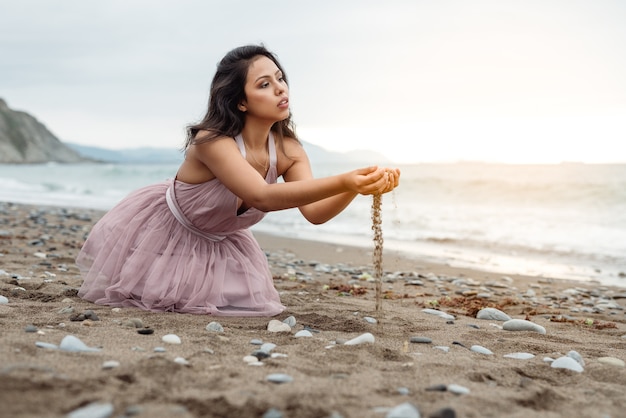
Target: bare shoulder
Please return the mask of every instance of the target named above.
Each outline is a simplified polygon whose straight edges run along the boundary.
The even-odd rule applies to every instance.
[[[202,136],[199,136],[197,142],[189,146],[186,152],[185,159],[179,170],[178,176],[179,180],[195,184],[210,180],[215,178],[214,169],[218,168],[219,164],[224,161],[229,161],[235,153],[239,154],[235,141],[231,138],[225,136],[204,140]]]
[[[283,150],[286,157],[293,159],[306,158],[306,152],[301,142],[294,138],[290,137],[285,137],[283,140]]]
[[[278,170],[280,176],[281,174],[286,181],[297,180],[311,177],[311,172],[309,159],[302,143],[294,138],[287,137],[283,139],[282,148],[284,149],[279,153],[278,164]]]

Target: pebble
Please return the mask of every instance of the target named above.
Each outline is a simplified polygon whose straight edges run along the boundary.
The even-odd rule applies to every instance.
[[[38,328],[35,326],[31,324],[28,324],[24,329],[25,332],[28,333],[34,333],[38,331]]]
[[[296,319],[294,316],[290,316],[286,318],[282,321],[282,322],[286,324],[291,328],[295,327],[297,323]]]
[[[522,360],[531,359],[535,357],[536,356],[530,353],[520,352],[516,352],[518,353],[514,353],[506,354],[502,357],[509,358],[518,359]]]
[[[363,318],[365,321],[371,324],[376,324],[378,323],[377,319],[376,319],[372,317],[367,316]]]
[[[300,330],[295,334],[295,338],[310,337],[314,336],[313,335],[310,331],[306,330]]]
[[[8,304],[9,302],[8,298],[7,298],[4,296],[0,295],[0,304]]]
[[[585,362],[582,356],[577,352],[572,350],[567,353],[567,356],[572,358],[575,360],[583,367],[585,366]]]
[[[263,418],[284,418],[284,417],[283,413],[279,410],[275,408],[271,408],[265,412],[262,417]]]
[[[598,362],[609,365],[619,367],[626,367],[626,363],[622,360],[614,357],[601,357],[597,359]]]
[[[189,362],[189,361],[182,357],[176,357],[174,360],[175,363],[186,366],[191,364]]]
[[[40,342],[39,341],[35,343],[36,347],[40,348],[51,349],[58,349],[58,346],[52,343]]]
[[[467,388],[463,386],[456,384],[450,384],[445,388],[450,392],[459,395],[465,394],[469,394],[470,392],[471,391]]]
[[[456,413],[454,409],[446,407],[438,410],[434,412],[429,415],[429,418],[456,418]]]
[[[435,346],[432,348],[440,350],[446,353],[448,353],[450,349],[450,347],[446,346]]]
[[[108,360],[110,361],[105,361],[102,365],[102,369],[111,369],[116,368],[120,366],[120,362],[113,360]]]
[[[259,361],[259,360],[256,356],[252,355],[248,355],[243,357],[243,361],[247,363],[254,363]]]
[[[489,355],[493,355],[494,353],[490,350],[482,346],[478,345],[472,345],[470,348],[471,351],[476,352],[482,354]]]
[[[278,333],[281,332],[291,332],[292,328],[286,323],[282,322],[278,320],[270,320],[266,329],[270,332]]]
[[[392,408],[385,416],[385,418],[420,418],[421,416],[417,408],[413,404],[406,402]]]
[[[428,344],[432,343],[432,339],[427,337],[415,336],[414,337],[410,337],[410,340],[408,340],[412,343],[423,344]]]
[[[211,322],[206,326],[206,330],[210,332],[224,333],[224,329],[222,325],[218,322],[212,321],[214,322]]]
[[[166,352],[167,350],[163,347],[157,346],[159,347],[154,347],[153,352],[162,353]]]
[[[541,326],[530,321],[519,319],[512,319],[504,322],[502,326],[504,330],[513,331],[532,331],[537,332],[541,334],[546,334],[545,328]]]
[[[164,342],[170,344],[181,344],[182,342],[179,336],[178,336],[174,334],[169,334],[165,335],[160,339]]]
[[[429,314],[436,315],[444,319],[449,320],[453,320],[456,318],[455,317],[442,311],[426,308],[427,309],[422,309],[422,312]]]
[[[138,329],[137,332],[139,334],[146,335],[150,335],[154,333],[154,330],[150,328],[140,328],[142,329]]]
[[[89,347],[78,338],[72,335],[66,335],[62,340],[59,346],[60,350],[72,352],[98,352],[102,350],[99,348],[93,347]]]
[[[144,328],[144,326],[143,321],[139,318],[130,318],[124,322],[123,325],[127,327],[134,328]]]
[[[250,342],[250,344],[255,345],[261,345],[263,344],[263,340],[259,339],[252,339]]]
[[[270,353],[275,347],[276,349],[276,344],[268,342],[261,345],[260,350],[261,351],[268,353]]]
[[[114,406],[110,403],[105,403],[95,402],[87,405],[83,407],[77,409],[67,414],[66,418],[106,418],[111,417],[114,411]]]
[[[266,380],[270,382],[279,384],[292,382],[294,378],[286,374],[280,373],[274,373],[276,374],[271,374],[267,376],[266,375]]]
[[[477,319],[488,320],[502,321],[502,322],[511,320],[510,316],[500,310],[493,308],[483,308],[477,313],[476,317]]]
[[[551,363],[551,368],[562,368],[571,370],[577,372],[583,372],[584,368],[581,364],[571,357],[567,356],[563,356],[558,358]]]
[[[344,345],[358,345],[368,343],[374,343],[375,341],[375,337],[370,333],[365,333],[361,335],[345,342]]]

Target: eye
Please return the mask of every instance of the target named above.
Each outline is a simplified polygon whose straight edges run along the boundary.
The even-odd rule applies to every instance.
[[[260,86],[260,88],[265,88],[269,86],[269,83],[267,82],[263,82]]]

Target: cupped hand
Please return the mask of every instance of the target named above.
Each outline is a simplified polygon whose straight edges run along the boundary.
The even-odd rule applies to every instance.
[[[355,171],[348,173],[348,188],[360,194],[367,195],[387,193],[391,191],[399,185],[399,181],[400,173],[399,169],[380,168],[375,166],[355,170]]]

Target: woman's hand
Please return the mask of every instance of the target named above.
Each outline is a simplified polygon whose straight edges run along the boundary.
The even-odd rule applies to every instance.
[[[373,166],[359,169],[346,173],[345,183],[349,189],[357,193],[365,195],[378,194],[386,193],[392,191],[399,183],[400,171],[396,169],[381,168]]]

